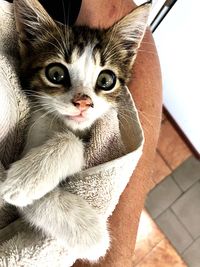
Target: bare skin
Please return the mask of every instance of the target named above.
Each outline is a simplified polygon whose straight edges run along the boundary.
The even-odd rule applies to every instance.
[[[147,31],[133,68],[133,76],[129,86],[130,91],[134,99],[139,112],[140,119],[144,130],[145,138],[145,142],[143,155],[128,185],[122,195],[119,203],[109,221],[110,225],[112,240],[112,244],[110,250],[105,257],[97,264],[92,265],[86,262],[77,261],[73,267],[87,267],[91,266],[102,267],[131,267],[139,219],[143,207],[146,194],[154,184],[151,178],[152,168],[154,161],[155,151],[159,134],[162,107],[161,78],[159,62],[156,50],[152,36],[149,30]],[[84,24],[95,27],[108,27],[136,7],[132,0],[83,0],[82,5],[78,19],[77,24]]]

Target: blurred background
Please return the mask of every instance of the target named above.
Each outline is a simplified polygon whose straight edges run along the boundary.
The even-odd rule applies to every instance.
[[[148,195],[143,213],[141,217],[137,239],[135,253],[133,259],[133,266],[142,267],[180,267],[184,266],[195,267],[200,267],[200,160],[200,75],[199,71],[200,59],[200,36],[199,32],[200,20],[200,1],[196,0],[154,0],[151,14],[149,20],[149,24],[154,36],[160,60],[163,83],[163,115],[160,136],[158,144],[153,176],[154,186]],[[139,5],[147,1],[134,0],[134,2]],[[150,51],[146,51],[148,56]]]

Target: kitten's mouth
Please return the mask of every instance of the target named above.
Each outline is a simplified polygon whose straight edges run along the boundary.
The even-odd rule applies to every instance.
[[[67,119],[72,120],[78,122],[83,122],[87,119],[86,118],[83,114],[82,112],[81,114],[73,116],[67,116],[66,115]]]

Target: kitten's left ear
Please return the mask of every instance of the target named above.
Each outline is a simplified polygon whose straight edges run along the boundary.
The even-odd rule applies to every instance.
[[[43,33],[47,31],[51,32],[52,28],[56,28],[56,24],[43,7],[39,2],[38,0],[15,0],[14,3],[14,10],[17,30],[19,35],[19,40],[20,52],[22,56],[29,50],[31,50],[31,48],[34,44],[34,42],[37,42],[37,39],[41,38]]]
[[[151,7],[151,3],[149,2],[147,3],[142,5],[138,7],[131,12],[113,25],[108,31],[108,36],[109,42],[108,47],[110,45],[116,47],[117,47],[123,51],[127,50],[132,51],[135,55],[139,47],[146,30],[149,15]],[[108,48],[107,51],[109,50]]]

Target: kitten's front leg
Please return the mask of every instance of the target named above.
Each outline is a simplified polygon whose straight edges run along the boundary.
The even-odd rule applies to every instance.
[[[31,204],[36,199],[40,198],[53,189],[64,179],[68,176],[80,171],[82,169],[84,162],[84,149],[82,141],[76,137],[72,132],[65,132],[63,133],[56,133],[54,137],[48,140],[42,145],[32,149],[20,160],[12,164],[7,173],[7,179],[1,186],[1,194],[4,200],[13,205],[22,207]]]
[[[50,236],[60,241],[63,246],[68,249],[70,253],[77,255],[77,257],[93,261],[97,261],[100,257],[105,255],[110,243],[109,232],[108,232],[106,219],[101,215],[84,200],[79,196],[75,195],[64,190],[64,188],[56,188],[44,197],[35,201],[32,205],[22,208],[22,212],[26,221],[28,221],[38,229],[40,229],[48,236]]]

